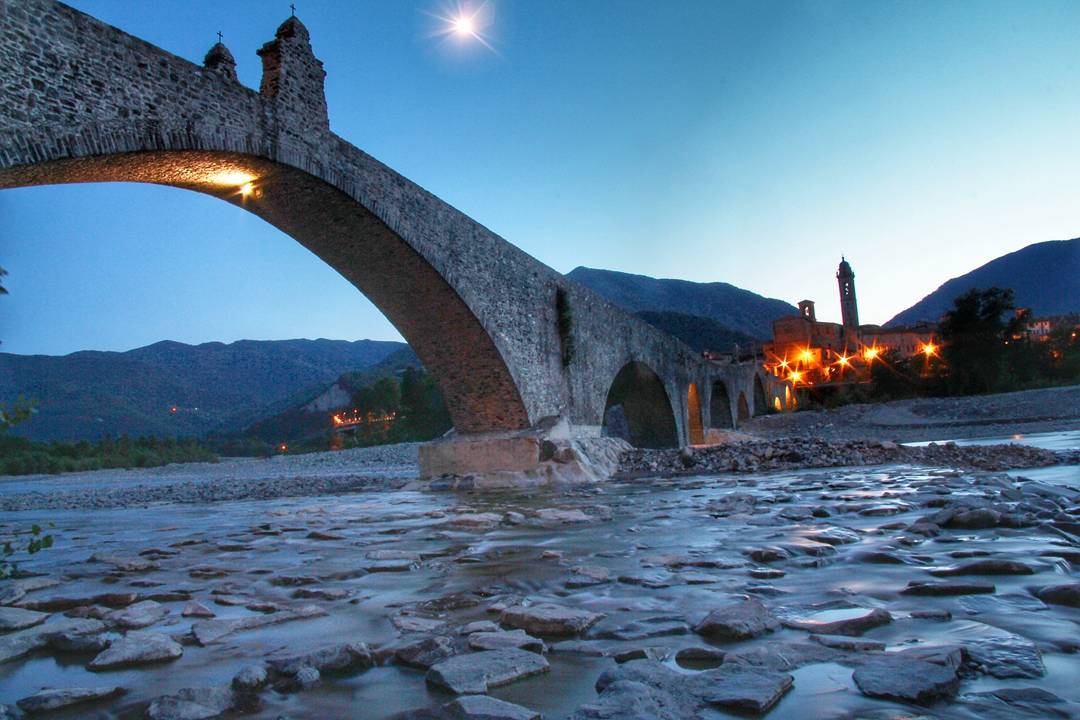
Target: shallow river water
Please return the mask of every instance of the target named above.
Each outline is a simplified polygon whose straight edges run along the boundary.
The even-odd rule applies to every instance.
[[[995,499],[1002,487],[1045,483],[1080,488],[1080,469],[1074,466],[1005,473],[973,473],[944,468],[892,466],[614,482],[591,488],[494,494],[371,492],[339,496],[102,510],[5,513],[0,519],[7,528],[54,522],[57,545],[23,566],[62,581],[57,586],[28,593],[26,600],[134,591],[146,596],[169,591],[200,601],[222,618],[260,615],[269,610],[316,604],[328,615],[238,632],[206,648],[186,640],[181,658],[165,663],[99,673],[85,668],[94,655],[41,650],[0,665],[0,703],[10,704],[45,687],[125,686],[129,692],[121,698],[50,715],[65,718],[142,718],[151,699],[183,688],[225,686],[240,668],[270,656],[355,640],[382,648],[414,638],[400,619],[424,618],[444,624],[426,632],[453,634],[466,622],[499,619],[498,607],[546,601],[606,615],[581,638],[547,638],[550,672],[492,690],[490,694],[559,719],[598,697],[594,684],[618,651],[648,647],[679,672],[697,672],[673,659],[680,648],[713,646],[730,654],[783,651],[789,643],[805,643],[808,631],[786,627],[746,642],[711,642],[691,629],[711,610],[742,594],[759,598],[780,620],[828,621],[849,616],[854,608],[887,610],[894,620],[861,636],[887,644],[886,650],[995,640],[1001,654],[1041,655],[1045,673],[1024,677],[965,676],[957,698],[925,709],[864,696],[853,683],[854,653],[819,659],[793,668],[794,686],[770,712],[768,718],[1037,717],[1012,707],[995,716],[971,694],[1006,687],[1036,687],[1080,704],[1080,609],[1040,602],[1028,589],[1074,581],[1078,548],[1065,533],[1043,527],[946,530],[933,538],[904,531],[911,522],[936,510],[927,501],[963,498]],[[454,697],[425,683],[425,672],[389,663],[354,674],[325,678],[317,688],[290,693],[266,689],[254,718],[384,718],[449,701]],[[1018,560],[1030,565],[1035,574],[962,578],[995,583],[993,594],[930,597],[899,594],[910,581],[934,580],[930,572],[973,557]],[[184,599],[163,602],[169,613],[149,629],[176,637],[187,635],[194,618],[181,617]],[[154,561],[153,569],[123,572],[106,562],[87,562],[93,554]],[[1055,450],[1080,446],[1080,431],[1023,439]],[[579,565],[607,570],[611,578],[583,588],[567,582]],[[610,636],[662,625],[675,634],[618,641]],[[300,590],[345,591],[341,599],[295,598]],[[950,620],[914,618],[912,611],[948,610]],[[44,625],[65,620],[58,611]],[[709,709],[702,717],[729,717]]]

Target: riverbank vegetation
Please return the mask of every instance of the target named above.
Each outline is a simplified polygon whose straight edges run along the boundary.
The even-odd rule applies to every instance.
[[[19,475],[69,472],[76,471],[160,466],[172,463],[216,461],[217,457],[210,449],[193,439],[132,438],[125,436],[115,439],[108,437],[94,442],[82,441],[75,443],[56,442],[46,443],[0,434],[0,475]]]

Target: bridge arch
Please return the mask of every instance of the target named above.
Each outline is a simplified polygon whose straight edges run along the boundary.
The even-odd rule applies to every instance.
[[[769,407],[765,390],[760,374],[755,372],[753,379],[753,416],[759,416],[765,414],[769,411]]]
[[[605,434],[624,438],[637,447],[649,448],[672,447],[679,445],[677,426],[672,404],[663,382],[657,374],[646,364],[638,361],[632,361],[625,364],[616,375],[610,386],[605,403],[603,430]]]
[[[109,148],[107,153],[0,167],[0,188],[67,183],[110,182],[138,182],[165,185],[214,196],[256,215],[305,246],[353,284],[376,305],[404,337],[440,385],[455,426],[464,433],[528,427],[530,420],[515,381],[497,345],[468,305],[435,267],[369,210],[326,181],[303,170],[253,154],[236,152],[220,138],[189,134],[167,137],[168,149],[145,149],[151,128],[135,124],[96,138],[96,146]],[[41,147],[28,137],[16,137],[14,146]],[[65,148],[64,138],[53,139],[55,147]]]
[[[705,435],[702,417],[702,409],[699,392],[696,383],[690,383],[688,387],[687,396],[687,403],[688,417],[687,426],[688,443],[692,445],[699,445],[705,443]]]
[[[712,384],[710,402],[710,427],[718,429],[730,430],[734,428],[731,399],[724,381],[716,379]]]
[[[750,419],[751,417],[751,413],[745,392],[740,392],[737,401],[737,421],[739,424]]]

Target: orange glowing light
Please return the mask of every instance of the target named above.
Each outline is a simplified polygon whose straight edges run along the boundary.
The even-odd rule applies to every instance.
[[[288,448],[288,447],[286,443],[282,443],[278,446],[278,450],[283,453],[287,452]]]
[[[793,371],[789,376],[790,381],[794,383],[799,383],[802,379],[802,373],[798,371]]]
[[[800,354],[800,358],[805,362],[810,362],[813,358],[812,352],[808,349],[804,349]]]
[[[864,359],[868,361],[872,361],[878,357],[880,350],[875,346],[866,348],[863,353]]]
[[[208,181],[214,184],[225,186],[234,186],[241,187],[251,183],[256,179],[253,175],[245,171],[237,169],[231,169],[217,172],[209,176]]]
[[[241,195],[245,196],[249,196],[254,190],[254,185],[250,182],[246,182],[240,187],[240,191]]]
[[[850,358],[845,355],[841,355],[838,359],[838,363],[843,366],[848,366],[850,363]]]
[[[937,348],[932,342],[928,342],[922,346],[922,350],[923,354],[929,357],[935,354],[937,350]]]
[[[781,367],[786,369],[789,365],[788,361],[785,359],[779,363],[780,368]]]
[[[178,412],[178,408],[177,406],[173,406],[170,408],[170,412],[174,414]]]

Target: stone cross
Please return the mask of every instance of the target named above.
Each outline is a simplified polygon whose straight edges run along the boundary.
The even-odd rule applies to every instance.
[[[295,4],[291,2],[290,7],[292,16],[295,17]]]
[[[221,43],[222,41],[223,33],[220,31],[218,31],[217,34],[218,38],[218,42]]]

